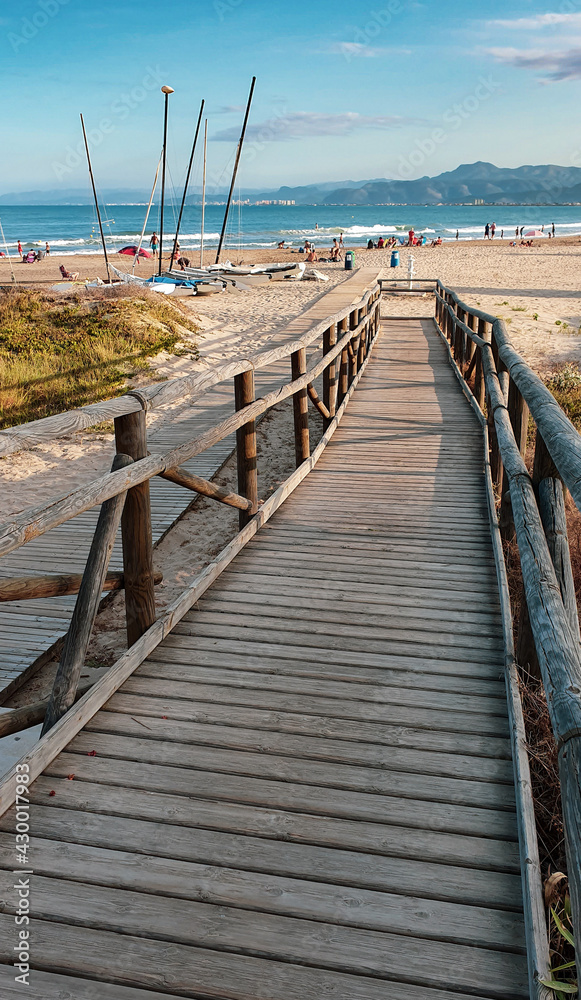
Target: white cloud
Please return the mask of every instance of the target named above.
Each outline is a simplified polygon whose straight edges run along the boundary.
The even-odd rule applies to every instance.
[[[286,141],[305,137],[328,136],[345,136],[361,130],[377,129],[382,130],[395,128],[408,124],[422,124],[421,120],[396,116],[368,116],[353,112],[338,114],[330,114],[311,112],[292,112],[278,118],[273,118],[248,127],[247,134],[249,139],[261,142],[276,141]],[[239,127],[224,129],[212,137],[217,141],[236,141],[239,137]]]
[[[524,50],[513,48],[492,48],[487,50],[488,54],[494,57],[498,62],[519,68],[540,71],[545,81],[557,82],[566,80],[581,79],[581,47],[564,50],[558,50],[549,52],[537,49]]]
[[[581,13],[546,13],[530,17],[520,18],[509,20],[494,20],[487,22],[490,27],[500,27],[508,29],[523,30],[536,30],[557,25],[565,25],[569,27],[581,27]]]
[[[384,58],[394,54],[412,55],[411,49],[388,47],[377,47],[355,42],[338,42],[330,44],[324,51],[331,54],[339,54],[349,58]]]

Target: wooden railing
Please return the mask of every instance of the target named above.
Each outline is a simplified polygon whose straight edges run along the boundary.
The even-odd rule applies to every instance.
[[[379,328],[381,290],[376,282],[359,300],[313,327],[302,338],[242,360],[220,365],[207,372],[152,386],[138,392],[0,432],[0,449],[5,454],[108,419],[114,419],[117,455],[110,473],[38,507],[27,509],[0,526],[0,556],[9,552],[100,503],[102,507],[83,578],[41,577],[27,583],[22,578],[2,581],[0,601],[11,599],[79,592],[44,722],[43,739],[32,755],[31,779],[65,746],[73,725],[78,729],[160,642],[315,465],[331,437],[364,368]],[[239,510],[240,530],[238,535],[161,616],[156,619],[149,480],[157,475]],[[210,387],[234,378],[234,413],[203,433],[164,455],[148,455],[145,412],[152,407],[185,398],[193,401]],[[74,704],[81,670],[103,589],[124,586],[129,650],[74,708],[74,717],[62,718]],[[274,405],[293,397],[296,470],[263,505],[259,505],[257,482],[256,419]],[[238,493],[226,491],[179,466],[235,432],[237,440]],[[284,360],[290,361],[292,379],[260,398],[255,396],[254,372]],[[123,547],[123,575],[107,579],[108,561],[120,521]],[[308,407],[309,397],[323,416],[324,434],[312,452],[309,436]],[[11,804],[11,775],[0,786],[0,813]],[[307,348],[322,343],[322,351],[314,351],[307,364]],[[321,375],[323,384],[321,400],[313,384]]]
[[[581,957],[581,653],[579,623],[568,542],[563,484],[581,511],[581,437],[547,388],[513,348],[503,321],[463,303],[453,291],[438,283],[436,294],[436,319],[442,335],[446,338],[456,370],[470,396],[484,422],[489,444],[489,466],[497,501],[499,530],[506,539],[516,537],[520,558],[526,607],[520,623],[516,662],[538,668],[545,690],[553,732],[557,745],[576,952]],[[536,435],[533,467],[530,471],[525,461],[529,431],[529,417],[535,423]],[[512,634],[504,637],[512,650]]]

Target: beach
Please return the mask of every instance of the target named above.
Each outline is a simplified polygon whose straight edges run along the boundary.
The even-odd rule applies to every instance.
[[[466,301],[506,320],[514,345],[532,367],[543,374],[567,360],[581,361],[581,293],[577,276],[581,255],[581,236],[534,240],[533,247],[511,247],[509,239],[448,241],[437,247],[399,248],[400,267],[390,268],[391,251],[353,247],[356,266],[383,266],[385,278],[407,279],[409,254],[413,254],[416,278],[438,278],[458,292]],[[205,350],[210,333],[217,339],[209,354],[217,359],[235,355],[239,350],[259,349],[274,329],[302,310],[306,302],[329,287],[328,283],[302,285],[295,282],[277,282],[266,288],[256,288],[239,295],[219,295],[208,299],[184,299],[201,318]],[[107,277],[103,256],[80,254],[48,258],[32,265],[13,263],[16,283],[49,289],[60,281],[59,265],[64,260],[69,271],[78,272],[80,281]],[[293,250],[248,249],[223,253],[222,260],[248,264],[302,261],[305,257]],[[383,315],[433,314],[433,303],[419,297],[384,297]],[[347,276],[342,263],[316,265],[335,282]],[[0,284],[6,287],[12,283],[9,260],[0,257]],[[157,270],[156,260],[142,260],[134,272],[147,278]],[[121,270],[131,271],[132,258],[115,254],[111,262]],[[199,263],[199,251],[186,251],[193,267]],[[205,257],[206,263],[214,258],[214,253]],[[317,256],[327,256],[324,247]]]

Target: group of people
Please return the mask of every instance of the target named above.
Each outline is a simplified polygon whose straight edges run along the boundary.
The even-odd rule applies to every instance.
[[[306,239],[303,246],[299,248],[299,253],[305,253],[307,263],[322,262],[338,262],[342,260],[344,247],[342,232],[339,237],[333,239],[333,244],[330,249],[328,257],[317,257],[314,244]]]
[[[21,258],[22,263],[32,263],[41,261],[46,256],[50,256],[50,246],[48,242],[45,243],[45,251],[39,250],[38,251],[30,250],[24,251],[20,239],[18,242],[18,254]]]
[[[384,237],[380,237],[376,245],[370,237],[367,245],[367,249],[391,249],[398,245],[398,241],[396,237],[392,237],[388,240]]]

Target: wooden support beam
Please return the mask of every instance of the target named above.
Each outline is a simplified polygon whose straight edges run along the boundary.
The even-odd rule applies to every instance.
[[[50,698],[29,705],[20,707],[0,714],[0,738],[22,731],[43,722],[46,714]],[[75,695],[75,702],[93,686],[92,682],[79,685]]]
[[[18,577],[0,580],[0,602],[18,601],[60,596],[74,595],[78,593],[82,580],[82,574],[61,575],[57,573],[33,577]],[[123,588],[123,574],[119,572],[110,572],[106,574],[103,591],[109,592]]]
[[[310,455],[310,448],[308,414],[308,389],[304,388],[295,393],[293,397],[294,428],[295,442],[295,460],[297,469]],[[293,382],[307,371],[306,349],[302,348],[291,355],[291,369]]]
[[[258,510],[257,465],[256,425],[254,418],[243,425],[236,432],[237,452],[238,488],[240,494],[250,501],[251,505],[247,511],[240,511],[239,520],[241,530]],[[234,377],[235,401],[236,412],[255,402],[254,371],[247,371]]]
[[[326,421],[330,419],[330,412],[323,402],[320,399],[312,383],[307,386],[308,396]]]
[[[336,358],[325,370],[323,374],[323,403],[328,413],[327,417],[324,416],[324,430],[326,430],[330,421],[335,414],[337,401],[338,377],[338,363]],[[324,332],[323,339],[323,356],[325,356],[337,342],[338,329],[337,324],[333,324]]]
[[[150,495],[149,480],[135,486],[128,491],[122,518],[122,537],[125,590],[127,639],[130,647],[152,625],[156,618],[155,603]],[[147,458],[146,412],[142,410],[136,413],[120,417],[115,420],[115,436],[117,452],[129,456],[136,462]]]
[[[250,511],[252,506],[251,501],[233,492],[221,488],[209,481],[193,474],[180,467],[160,472],[160,477],[165,479],[185,488],[229,506],[242,510]]]
[[[79,680],[98,608],[109,562],[127,494],[122,493],[106,501],[102,505],[79,592],[63,648],[43,726],[42,735],[46,734],[74,703]],[[113,471],[133,463],[128,455],[116,454],[113,464]]]

